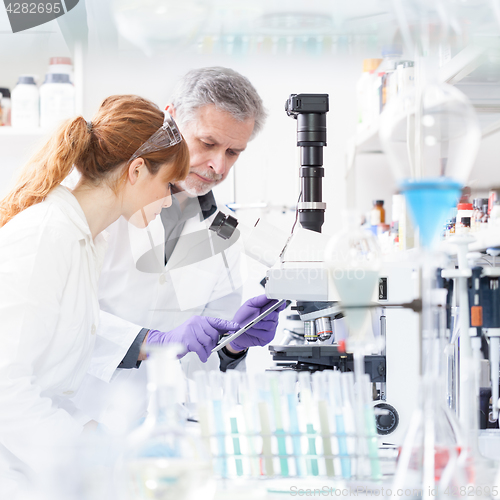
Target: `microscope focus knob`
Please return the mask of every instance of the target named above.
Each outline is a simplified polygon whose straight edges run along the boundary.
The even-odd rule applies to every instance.
[[[382,414],[376,416],[376,425],[377,431],[379,435],[387,435],[392,433],[397,427],[399,423],[399,415],[396,409],[391,405],[387,403],[383,402],[379,402],[374,405],[374,410],[384,410]]]

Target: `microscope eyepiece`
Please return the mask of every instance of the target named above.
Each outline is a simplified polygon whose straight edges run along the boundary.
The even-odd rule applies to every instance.
[[[215,217],[209,229],[217,233],[218,236],[225,240],[229,239],[233,234],[238,224],[237,219],[229,215],[224,214],[223,212],[219,211]]]

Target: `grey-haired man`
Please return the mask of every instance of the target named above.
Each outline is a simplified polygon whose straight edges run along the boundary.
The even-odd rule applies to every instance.
[[[193,70],[187,73],[175,90],[171,102],[165,109],[174,117],[190,149],[191,167],[188,177],[174,186],[175,193],[172,207],[162,210],[161,215],[146,230],[135,228],[121,219],[110,228],[109,247],[100,280],[101,334],[106,340],[96,345],[89,377],[75,402],[90,416],[99,421],[100,413],[90,410],[85,401],[96,401],[96,391],[110,391],[113,384],[105,384],[113,379],[145,378],[144,369],[130,370],[139,366],[142,358],[138,351],[147,338],[150,328],[167,333],[196,315],[232,319],[241,304],[241,286],[243,279],[240,264],[238,243],[232,239],[224,243],[208,229],[218,209],[211,189],[224,180],[249,141],[262,129],[266,115],[261,99],[252,85],[245,77],[230,69],[215,67]],[[236,367],[245,357],[247,349],[228,347],[209,357],[203,368],[224,370]],[[191,351],[182,360],[184,370],[188,376],[202,367],[198,355]],[[265,335],[249,340],[248,345],[264,345],[272,339]],[[251,305],[257,312],[268,305],[265,300]]]

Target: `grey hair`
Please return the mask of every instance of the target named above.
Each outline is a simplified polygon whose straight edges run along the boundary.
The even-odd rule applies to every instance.
[[[195,120],[198,109],[206,105],[214,104],[217,109],[230,113],[237,121],[243,121],[254,118],[255,122],[251,139],[263,128],[267,115],[262,100],[253,86],[248,79],[232,69],[221,67],[206,67],[189,71],[180,81],[174,90],[171,101],[176,111],[176,119],[180,124],[185,124]]]

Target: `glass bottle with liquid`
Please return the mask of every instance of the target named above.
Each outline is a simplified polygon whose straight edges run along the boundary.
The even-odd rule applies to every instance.
[[[142,425],[131,433],[121,469],[123,476],[122,483],[126,489],[122,497],[131,500],[195,500],[202,497],[211,500],[215,493],[215,485],[210,457],[195,428],[188,430],[186,426],[186,414],[184,408],[177,402],[181,399],[178,390],[182,375],[177,357],[182,348],[177,344],[166,346],[147,346],[148,391],[150,395],[150,412]]]
[[[370,226],[377,226],[380,224],[385,224],[385,215],[384,200],[373,200],[373,207],[370,213]]]

